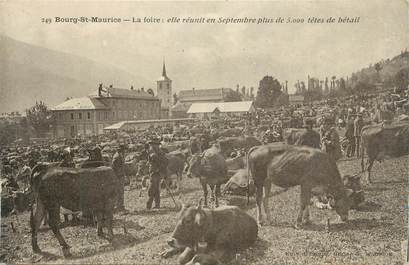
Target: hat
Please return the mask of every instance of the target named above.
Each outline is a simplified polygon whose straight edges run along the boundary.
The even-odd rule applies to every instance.
[[[148,140],[148,144],[153,145],[160,145],[161,143],[160,139],[156,137],[154,138],[152,138],[149,142]]]

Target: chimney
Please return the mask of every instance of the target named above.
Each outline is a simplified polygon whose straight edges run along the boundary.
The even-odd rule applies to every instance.
[[[195,94],[195,88],[194,87],[192,88],[193,94]]]
[[[144,87],[143,88],[142,86],[141,91],[144,92]]]
[[[134,90],[134,88],[135,87],[131,86],[130,90]]]
[[[108,87],[113,88],[113,85],[112,84]]]

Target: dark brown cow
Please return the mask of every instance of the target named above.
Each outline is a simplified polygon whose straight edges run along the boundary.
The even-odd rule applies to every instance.
[[[220,148],[222,155],[226,157],[230,155],[231,152],[237,149],[243,149],[247,152],[251,147],[261,145],[261,142],[256,138],[252,136],[248,136],[244,137],[235,137],[223,138],[218,141],[218,144]]]
[[[193,261],[201,261],[205,264],[226,264],[221,262],[228,262],[236,252],[252,245],[257,240],[258,228],[256,221],[244,211],[235,206],[223,206],[216,209],[202,209],[199,203],[199,206],[183,207],[180,214],[180,217],[172,234],[171,239],[167,242],[172,249],[162,254],[163,257],[167,257],[183,251],[178,260],[179,264],[183,265],[188,263],[191,264],[197,264]]]
[[[177,190],[180,191],[182,184],[182,175],[185,165],[186,158],[185,157],[184,153],[176,151],[166,154],[167,160],[168,158],[167,175],[168,186],[175,186],[171,183],[171,176],[176,175]]]
[[[371,169],[375,160],[382,162],[385,156],[396,157],[402,155],[407,154],[409,150],[409,123],[405,122],[400,123],[385,125],[380,124],[376,125],[371,125],[363,127],[361,135],[361,163],[362,171],[367,173],[364,182],[371,183]],[[364,156],[365,152],[368,158],[365,166]]]
[[[41,252],[37,242],[37,233],[43,218],[48,212],[49,220],[49,224],[53,232],[62,248],[64,256],[70,256],[69,246],[61,234],[58,226],[60,214],[60,206],[73,211],[78,211],[80,210],[94,213],[97,217],[97,229],[99,237],[103,235],[102,224],[105,217],[108,230],[109,239],[113,237],[112,223],[113,221],[113,209],[115,204],[118,181],[113,170],[108,167],[89,168],[83,169],[74,168],[50,167],[46,165],[37,165],[32,172],[32,188],[34,193],[35,203],[36,207],[31,209],[30,224],[31,224],[32,246],[34,252]]]
[[[325,153],[313,148],[287,145],[280,142],[252,148],[248,154],[248,168],[250,178],[253,178],[256,189],[257,219],[259,224],[263,225],[262,207],[264,207],[268,223],[270,220],[270,210],[268,204],[268,198],[270,194],[271,183],[283,188],[287,188],[300,185],[301,189],[300,199],[301,203],[300,210],[295,227],[299,228],[303,221],[309,222],[309,215],[308,206],[310,202],[312,188],[319,186],[325,187],[326,193],[332,195],[335,200],[335,209],[343,221],[346,221],[348,217],[349,203],[347,195],[339,172],[335,162]]]
[[[208,194],[207,185],[209,185],[212,191],[212,194],[215,200],[216,207],[218,207],[218,197],[220,194],[220,186],[228,180],[227,175],[227,166],[224,158],[216,147],[208,148],[203,154],[197,154],[193,155],[190,161],[187,176],[189,177],[193,176],[195,177],[199,177],[203,190],[204,194],[204,202],[207,207],[207,196]]]

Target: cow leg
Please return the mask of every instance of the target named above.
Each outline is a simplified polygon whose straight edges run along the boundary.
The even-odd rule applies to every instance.
[[[38,231],[41,225],[41,223],[43,219],[46,215],[46,213],[44,205],[39,198],[38,198],[35,204],[35,210],[31,208],[30,221],[32,240],[32,246],[33,252],[38,253],[42,252],[41,251],[38,245],[37,237]],[[35,213],[32,212],[35,211]]]
[[[271,211],[269,205],[269,200],[271,189],[271,181],[268,179],[266,179],[263,188],[263,201],[262,201],[264,209],[266,216],[266,218],[268,225],[271,221]]]
[[[219,207],[219,204],[218,199],[221,195],[221,187],[220,189],[221,184],[216,184],[215,187],[215,199],[216,207]]]
[[[97,234],[99,237],[103,237],[103,224],[104,222],[103,217],[103,213],[101,211],[97,211],[96,215],[97,219]]]
[[[257,213],[257,221],[259,226],[263,225],[263,220],[262,207],[263,189],[263,185],[256,185],[256,195]]]
[[[177,192],[179,193],[181,189],[182,177],[182,172],[178,172],[177,175]]]
[[[298,229],[300,228],[303,223],[303,217],[309,218],[308,207],[309,204],[311,199],[311,187],[308,185],[303,184],[301,185],[300,202],[300,209],[299,213],[295,227]],[[308,223],[310,221],[308,220],[304,220],[304,224]]]
[[[108,237],[111,241],[114,237],[113,230],[113,213],[111,212],[105,214],[106,216],[106,220],[108,233]]]
[[[207,184],[206,182],[201,180],[200,182],[202,186],[204,197],[204,206],[208,207],[206,206],[208,206],[207,197],[208,193]]]
[[[66,242],[59,230],[59,219],[60,215],[59,206],[57,207],[54,206],[49,208],[48,212],[49,216],[49,224],[60,245],[62,248],[63,253],[64,257],[68,257],[71,256],[69,249],[70,247]]]
[[[373,158],[368,158],[368,165],[366,171],[367,172],[365,180],[366,183],[371,184],[371,170],[373,166],[375,159],[376,158],[371,159]]]
[[[179,255],[178,260],[178,264],[183,265],[189,262],[193,257],[195,253],[193,249],[189,247],[186,247],[184,251]]]

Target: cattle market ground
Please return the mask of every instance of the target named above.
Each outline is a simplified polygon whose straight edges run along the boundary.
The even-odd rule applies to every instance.
[[[297,215],[299,187],[270,198],[274,222],[270,225],[262,227],[259,233],[259,239],[253,247],[238,254],[231,264],[382,264],[403,264],[402,242],[408,238],[407,212],[408,194],[408,156],[390,159],[381,164],[375,163],[373,174],[375,183],[365,190],[366,206],[360,211],[350,210],[350,223],[345,224],[338,222],[334,212],[311,207],[311,216],[313,224],[303,230],[295,230],[292,226]],[[139,198],[139,190],[126,191],[126,206],[131,212],[127,215],[115,215],[115,219],[126,223],[127,235],[117,220],[114,231],[116,235],[112,243],[97,237],[95,228],[81,225],[73,226],[65,226],[61,231],[72,248],[73,259],[64,259],[56,238],[49,229],[45,228],[39,233],[39,246],[47,255],[33,255],[31,250],[29,228],[28,224],[29,214],[25,213],[19,216],[19,225],[14,217],[4,218],[1,223],[1,246],[0,261],[13,263],[88,264],[175,264],[177,258],[161,259],[159,254],[167,247],[165,243],[175,225],[177,214],[172,201],[165,191],[162,191],[162,209],[150,212],[144,211],[146,192]],[[176,197],[186,203],[196,203],[202,194],[197,179],[184,179],[184,192]],[[222,204],[235,204],[245,208],[252,217],[256,215],[254,200],[246,207],[246,198],[223,196]],[[357,159],[339,161],[339,167],[343,175],[359,172],[360,165]],[[332,218],[329,232],[325,226],[327,217]],[[17,232],[12,232],[10,225],[11,220],[16,224]]]

